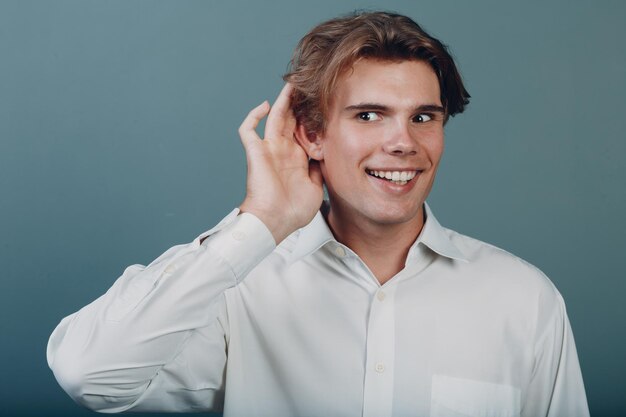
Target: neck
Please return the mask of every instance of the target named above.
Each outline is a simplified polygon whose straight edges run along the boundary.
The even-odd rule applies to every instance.
[[[354,214],[345,212],[331,201],[330,207],[326,217],[330,228],[337,240],[347,246],[356,253],[367,266],[381,284],[385,283],[404,268],[409,250],[421,231],[424,224],[424,210],[423,205],[416,216],[408,222],[383,224],[374,222],[369,219],[365,219]]]

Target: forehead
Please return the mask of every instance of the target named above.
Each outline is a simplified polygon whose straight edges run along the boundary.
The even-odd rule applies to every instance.
[[[342,107],[359,103],[370,103],[383,104],[389,106],[408,106],[413,107],[421,105],[441,105],[440,91],[438,78],[432,68],[425,62],[416,60],[394,61],[385,61],[370,59],[360,59],[352,67],[339,77],[336,87],[334,103]]]

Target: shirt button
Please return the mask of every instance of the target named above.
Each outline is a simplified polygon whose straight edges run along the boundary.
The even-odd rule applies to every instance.
[[[176,268],[172,263],[165,268],[164,273],[168,274],[172,274],[176,269]]]
[[[337,246],[335,249],[335,254],[339,257],[344,257],[346,254],[346,252],[344,248],[340,246]]]
[[[246,234],[242,231],[236,230],[237,231],[233,231],[232,234],[233,239],[238,241],[242,241],[246,238]]]
[[[386,294],[382,290],[377,292],[377,299],[382,302],[386,298]]]
[[[376,364],[375,367],[376,372],[381,373],[383,373],[385,371],[385,367],[384,363],[380,362]]]

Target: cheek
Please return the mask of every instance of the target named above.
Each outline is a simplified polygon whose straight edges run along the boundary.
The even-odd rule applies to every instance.
[[[444,145],[443,140],[439,142],[438,142],[437,146],[434,147],[432,151],[433,158],[434,162],[438,162],[441,158],[443,154],[444,150]]]
[[[422,146],[427,153],[429,158],[433,164],[437,164],[439,161],[444,151],[444,139],[443,132],[433,132],[428,136],[428,140],[424,141]]]
[[[336,172],[343,171],[345,172],[357,167],[366,154],[364,147],[366,140],[362,137],[346,134],[327,138],[323,145],[324,161],[328,171],[332,171]]]

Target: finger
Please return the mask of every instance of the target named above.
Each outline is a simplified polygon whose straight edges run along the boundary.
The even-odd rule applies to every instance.
[[[260,140],[258,135],[255,130],[259,123],[268,113],[270,109],[269,103],[265,100],[263,103],[251,110],[243,121],[239,128],[239,134],[244,147],[251,141]]]
[[[285,137],[292,137],[295,135],[297,123],[295,116],[292,109],[290,107],[290,110],[287,115],[283,129],[282,136]]]
[[[265,135],[266,138],[276,138],[284,136],[284,131],[285,127],[288,122],[290,117],[293,117],[290,104],[293,88],[291,84],[286,83],[277,98],[271,110],[266,124]]]
[[[321,187],[323,186],[323,176],[321,170],[320,163],[316,160],[312,160],[312,158],[309,162],[309,177],[312,181],[315,184]]]

